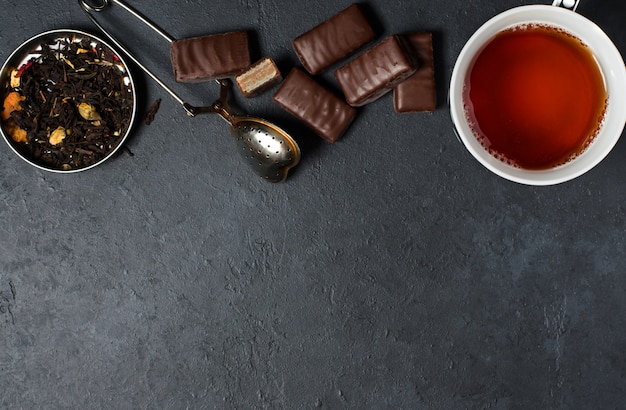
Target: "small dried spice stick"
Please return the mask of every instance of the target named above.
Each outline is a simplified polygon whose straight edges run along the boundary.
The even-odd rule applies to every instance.
[[[155,100],[148,109],[145,113],[143,117],[143,120],[146,125],[150,125],[154,120],[157,112],[158,112],[160,105],[161,101],[160,97],[159,99]]]
[[[252,97],[258,95],[282,81],[282,76],[274,61],[270,57],[265,57],[235,77],[235,81],[244,97]]]
[[[430,112],[435,111],[437,103],[432,36],[432,33],[426,32],[420,32],[403,35],[412,47],[412,52],[417,56],[420,66],[416,72],[410,77],[398,85],[394,90],[394,110],[399,113],[424,112]]]
[[[406,79],[416,71],[416,63],[414,57],[408,53],[407,46],[399,36],[394,35],[387,38],[345,65],[335,71],[335,76],[341,87],[348,103],[353,106],[361,106],[373,102],[391,90],[398,84]]]
[[[324,87],[300,69],[294,67],[273,97],[273,101],[288,112],[297,118],[314,131],[321,137],[331,143],[337,141],[343,134],[356,116],[356,109],[350,106],[342,99]]]
[[[176,40],[171,43],[170,50],[171,59],[176,81],[181,82],[199,82],[230,77],[235,75],[250,66],[250,55],[247,32],[242,31],[226,33]]]
[[[310,74],[318,74],[327,68],[353,53],[361,47],[375,39],[375,32],[357,4],[353,4],[341,12],[293,40],[293,47],[304,67]]]

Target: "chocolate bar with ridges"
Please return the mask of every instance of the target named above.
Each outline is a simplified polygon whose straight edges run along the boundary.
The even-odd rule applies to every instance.
[[[375,32],[357,4],[355,3],[324,22],[298,37],[293,42],[293,47],[303,66],[311,74],[318,74],[356,51],[363,46],[375,39]]]
[[[235,75],[250,66],[250,55],[247,32],[242,31],[224,33],[177,40],[171,43],[170,50],[171,59],[176,81],[181,82],[199,82],[216,79],[227,78]]]
[[[396,35],[392,35],[335,71],[335,76],[343,91],[347,102],[353,106],[361,106],[373,102],[391,90],[398,84],[406,79],[416,71],[416,65],[415,58],[410,54],[403,39]]]
[[[418,57],[420,67],[414,74],[394,88],[394,110],[399,113],[424,112],[431,112],[436,110],[437,101],[432,37],[432,33],[428,32],[418,32],[402,35],[412,47],[412,51]]]
[[[324,139],[332,143],[336,141],[342,136],[356,116],[356,109],[348,105],[345,101],[323,86],[299,68],[293,68],[274,95],[272,100],[285,110],[297,118]]]

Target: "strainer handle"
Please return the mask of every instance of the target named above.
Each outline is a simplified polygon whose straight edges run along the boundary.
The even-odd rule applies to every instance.
[[[221,79],[216,81],[220,86],[220,96],[211,106],[205,107],[195,107],[185,103],[184,106],[185,110],[192,116],[200,114],[217,114],[230,125],[233,126],[237,115],[232,110],[228,103],[228,96],[229,92],[232,87],[232,81],[229,79]]]
[[[97,5],[91,4],[91,2],[87,0],[79,0],[79,3],[85,12],[99,12],[105,9],[109,6],[110,1],[118,5],[123,8],[129,13],[149,27],[171,44],[175,39],[138,11],[128,5],[120,0],[100,0],[101,4]]]
[[[145,66],[126,48],[111,34],[99,23],[92,13],[101,12],[109,5],[109,0],[101,0],[101,5],[97,6],[92,6],[87,0],[78,0],[78,2],[89,18],[108,38],[118,49],[122,51],[140,68],[184,107],[188,115],[193,116],[194,114],[187,108],[189,105],[155,74]],[[128,10],[133,10],[118,0],[112,0],[116,3]],[[137,15],[140,13],[131,11],[132,14]],[[153,28],[157,27],[152,24],[148,24]],[[147,19],[139,17],[144,21]],[[157,28],[157,32],[162,33]]]
[[[562,7],[570,10],[575,11],[579,4],[580,0],[554,0],[552,4],[553,6]],[[118,0],[113,0],[116,1]]]

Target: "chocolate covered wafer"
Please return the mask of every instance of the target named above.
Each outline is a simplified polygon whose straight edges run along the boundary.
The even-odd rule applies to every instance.
[[[435,111],[437,102],[436,95],[432,33],[426,32],[419,32],[403,35],[410,45],[419,62],[419,67],[413,75],[399,84],[394,89],[394,110],[399,113],[422,112],[430,112]]]
[[[285,79],[273,97],[273,101],[285,110],[297,118],[324,139],[332,143],[338,140],[343,134],[356,116],[356,110],[332,92],[320,84],[302,70],[294,67]]]
[[[242,31],[219,34],[176,40],[171,43],[170,49],[171,59],[176,81],[181,82],[197,82],[230,77],[240,72],[250,66],[250,56],[247,33]]]
[[[353,4],[324,22],[298,37],[292,42],[295,51],[306,70],[312,74],[318,74],[327,68],[353,53],[361,47],[375,39],[375,32],[357,4]]]
[[[251,97],[256,96],[282,81],[282,76],[274,61],[270,57],[265,57],[235,77],[235,81],[243,95],[246,97]]]
[[[392,35],[335,71],[335,76],[343,91],[347,102],[353,106],[361,106],[374,101],[393,89],[398,84],[406,79],[416,71],[416,65],[414,57],[410,54],[404,41],[398,36]]]

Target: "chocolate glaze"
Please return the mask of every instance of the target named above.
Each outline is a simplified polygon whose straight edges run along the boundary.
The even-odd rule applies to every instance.
[[[320,136],[331,143],[337,141],[343,134],[356,116],[356,110],[336,95],[321,85],[299,68],[293,68],[273,97],[274,102],[308,126]]]
[[[348,56],[366,44],[376,39],[374,31],[357,4],[353,4],[341,12],[295,39],[293,45],[295,51],[306,70],[312,74],[318,74],[335,63]]]
[[[408,53],[407,46],[399,36],[394,35],[387,38],[339,69],[335,71],[335,76],[341,87],[348,103],[353,106],[361,106],[374,101],[393,89],[399,83],[403,81],[416,71],[416,63],[414,57]]]
[[[421,67],[410,77],[398,85],[394,90],[394,105],[395,111],[399,113],[418,112],[430,112],[435,111],[437,102],[432,37],[432,33],[426,32],[402,35],[412,47],[412,51],[417,57]]]
[[[171,43],[170,51],[172,63],[176,81],[181,82],[198,82],[229,77],[236,74],[250,66],[250,56],[247,32],[239,31],[178,40]]]

